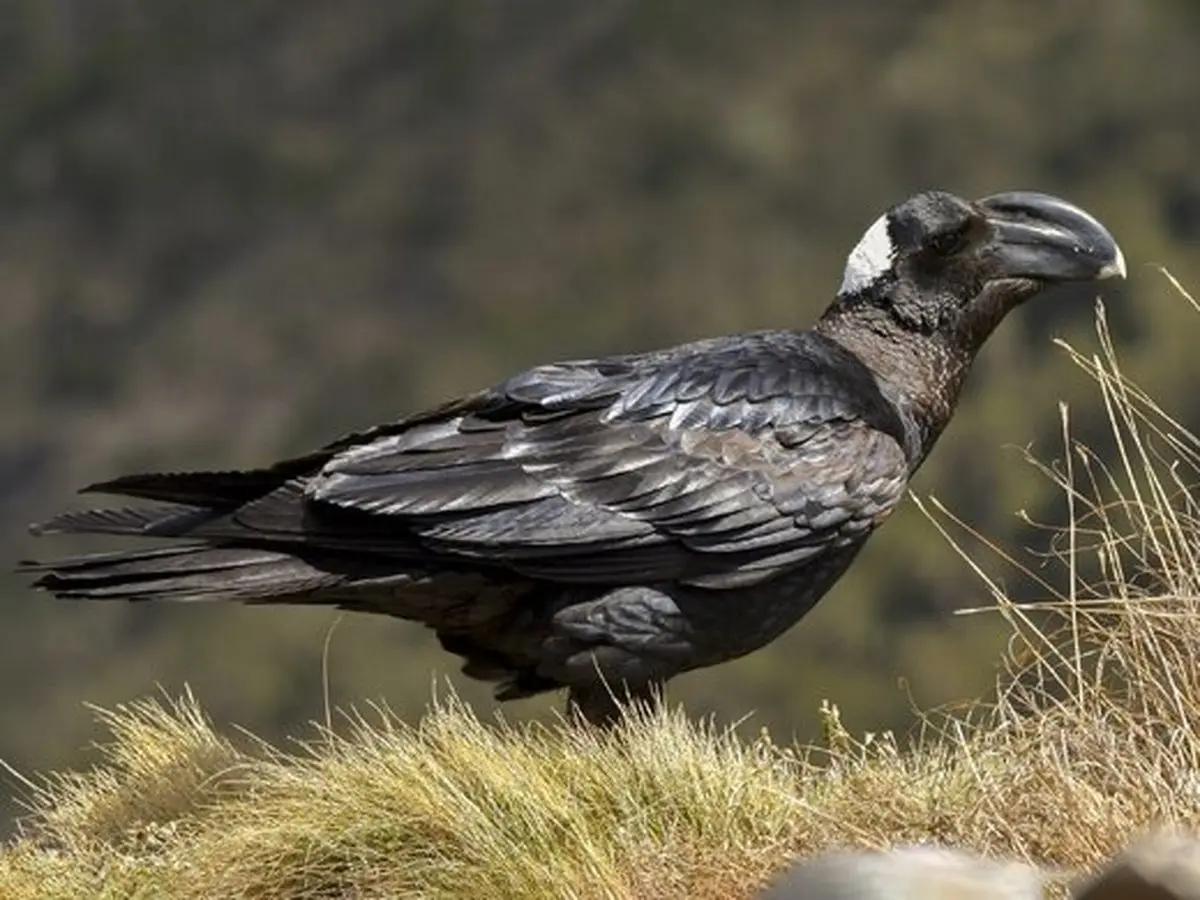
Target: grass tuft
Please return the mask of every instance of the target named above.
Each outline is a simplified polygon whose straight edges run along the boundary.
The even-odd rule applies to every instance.
[[[285,751],[248,738],[238,744],[216,732],[191,696],[130,704],[96,714],[109,736],[98,765],[86,772],[51,775],[35,785],[21,835],[0,853],[0,896],[15,898],[151,897],[686,898],[749,897],[793,855],[833,846],[882,846],[930,840],[1071,869],[1095,865],[1137,833],[1157,824],[1200,825],[1200,618],[1197,614],[1200,442],[1123,374],[1112,345],[1103,308],[1097,307],[1098,351],[1064,350],[1096,383],[1110,420],[1113,452],[1104,458],[1072,438],[1067,409],[1062,411],[1065,454],[1059,463],[1032,462],[1062,490],[1071,525],[1055,534],[1047,557],[1025,561],[989,543],[933,500],[921,505],[978,575],[1012,636],[993,699],[925,718],[916,739],[903,743],[890,734],[855,736],[842,727],[834,704],[823,706],[824,739],[818,747],[779,746],[765,733],[752,741],[673,711],[643,711],[618,730],[602,733],[559,724],[488,725],[453,698],[439,702],[421,722],[407,725],[382,707],[347,714],[339,725]],[[1037,602],[1017,604],[981,559],[990,558],[1042,589]]]

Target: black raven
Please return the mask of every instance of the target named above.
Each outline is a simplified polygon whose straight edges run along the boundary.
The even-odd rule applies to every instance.
[[[465,658],[464,673],[495,682],[501,700],[567,687],[570,706],[593,723],[610,722],[625,699],[653,697],[669,677],[745,655],[776,638],[807,613],[845,571],[872,532],[887,518],[950,418],[972,359],[1007,312],[1052,284],[1126,275],[1121,251],[1103,225],[1079,208],[1048,195],[1013,191],[970,202],[948,193],[925,191],[879,217],[850,254],[839,294],[811,330],[758,332],[710,339],[653,352],[543,365],[445,405],[342,438],[314,452],[251,471],[133,474],[84,489],[161,504],[70,512],[34,528],[35,533],[95,533],[186,539],[158,547],[21,564],[41,588],[72,599],[323,604],[421,621],[436,631],[444,648]]]

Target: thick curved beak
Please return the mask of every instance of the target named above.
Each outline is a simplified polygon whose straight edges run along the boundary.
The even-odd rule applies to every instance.
[[[994,235],[991,248],[997,268],[995,278],[1025,278],[1051,282],[1098,280],[1126,276],[1126,264],[1121,250],[1108,230],[1089,213],[1059,198],[1041,193],[1017,191],[998,194],[978,200],[975,205],[994,227]]]

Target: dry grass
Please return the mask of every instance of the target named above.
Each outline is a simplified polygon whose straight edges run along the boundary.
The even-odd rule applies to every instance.
[[[381,709],[347,717],[343,727],[287,753],[247,739],[238,744],[216,734],[189,696],[172,703],[147,701],[99,714],[111,737],[100,765],[88,773],[53,776],[30,786],[32,810],[21,837],[0,854],[0,898],[144,897],[701,898],[747,897],[792,854],[832,845],[883,845],[930,839],[1068,867],[1089,866],[1151,823],[1200,824],[1200,690],[1197,537],[1200,509],[1191,489],[1200,465],[1200,443],[1122,375],[1100,310],[1098,355],[1066,351],[1095,379],[1111,419],[1116,453],[1110,466],[1071,439],[1064,409],[1065,460],[1042,469],[1064,489],[1073,526],[1058,536],[1050,563],[1067,567],[1070,588],[1033,605],[1015,606],[973,551],[962,551],[988,587],[1013,636],[994,701],[930,718],[917,745],[903,748],[889,735],[855,738],[841,729],[834,706],[822,710],[827,736],[821,749],[780,748],[765,735],[751,744],[673,713],[647,713],[613,734],[557,726],[487,727],[454,701],[443,703],[418,725],[405,725]],[[935,504],[931,516],[954,542],[965,527]],[[1045,574],[1044,561],[1022,571],[1034,580]],[[1007,565],[1022,565],[993,547]]]

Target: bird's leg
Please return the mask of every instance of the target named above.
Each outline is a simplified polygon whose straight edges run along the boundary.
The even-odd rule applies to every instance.
[[[639,704],[654,709],[663,701],[663,685],[655,681],[632,685],[624,684],[613,685],[600,681],[584,686],[574,686],[569,689],[567,701],[567,715],[577,722],[601,728],[609,728],[619,723],[632,704]]]

